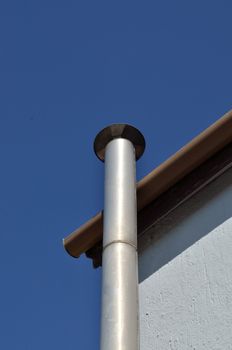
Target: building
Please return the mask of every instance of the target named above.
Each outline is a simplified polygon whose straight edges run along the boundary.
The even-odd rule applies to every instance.
[[[140,327],[141,350],[156,349],[194,349],[227,350],[232,349],[232,111],[225,115],[139,182],[137,190],[138,206],[138,235],[139,269]],[[101,266],[102,213],[100,213],[65,239],[64,246],[70,255],[77,257],[84,253],[93,260],[94,267]]]

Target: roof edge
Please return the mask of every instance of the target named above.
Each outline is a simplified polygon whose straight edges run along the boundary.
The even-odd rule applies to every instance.
[[[172,156],[137,183],[137,195],[138,211],[142,210],[146,206],[192,171],[202,164],[214,154],[232,141],[232,109],[226,114],[187,144],[178,151]],[[63,243],[64,247],[69,254],[74,257],[78,257],[83,253],[90,249],[102,239],[103,225],[103,211],[95,216],[79,228],[63,239]]]

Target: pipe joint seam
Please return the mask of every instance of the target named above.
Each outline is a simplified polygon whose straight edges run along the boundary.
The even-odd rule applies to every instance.
[[[106,244],[103,248],[103,253],[105,249],[111,245],[117,243],[122,243],[132,246],[137,252],[137,245],[136,245],[133,243],[129,241],[121,240],[114,240]]]

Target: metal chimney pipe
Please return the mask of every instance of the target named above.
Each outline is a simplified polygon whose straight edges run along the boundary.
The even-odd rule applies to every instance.
[[[143,154],[145,147],[145,141],[143,135],[135,128],[129,125],[123,124],[114,124],[102,130],[96,137],[94,144],[94,149],[97,156],[103,161],[105,161],[105,180],[104,213],[103,229],[102,296],[101,331],[101,350],[139,350],[138,300],[138,273],[137,250],[137,212],[136,189],[136,176],[135,161]]]

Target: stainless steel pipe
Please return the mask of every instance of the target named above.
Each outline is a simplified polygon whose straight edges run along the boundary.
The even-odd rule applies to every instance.
[[[120,131],[116,133],[116,126],[111,126],[102,131],[111,130],[112,135],[105,138],[101,132],[97,137],[95,143],[95,150],[100,159],[105,160],[105,186],[104,209],[103,243],[102,302],[101,327],[101,350],[139,350],[138,300],[138,274],[137,251],[137,214],[136,191],[136,175],[135,160],[140,156],[144,149],[145,145],[143,137],[138,130],[130,126],[126,126],[121,124],[117,125]],[[125,127],[130,131],[128,135],[125,131]],[[101,147],[97,148],[100,143]]]

